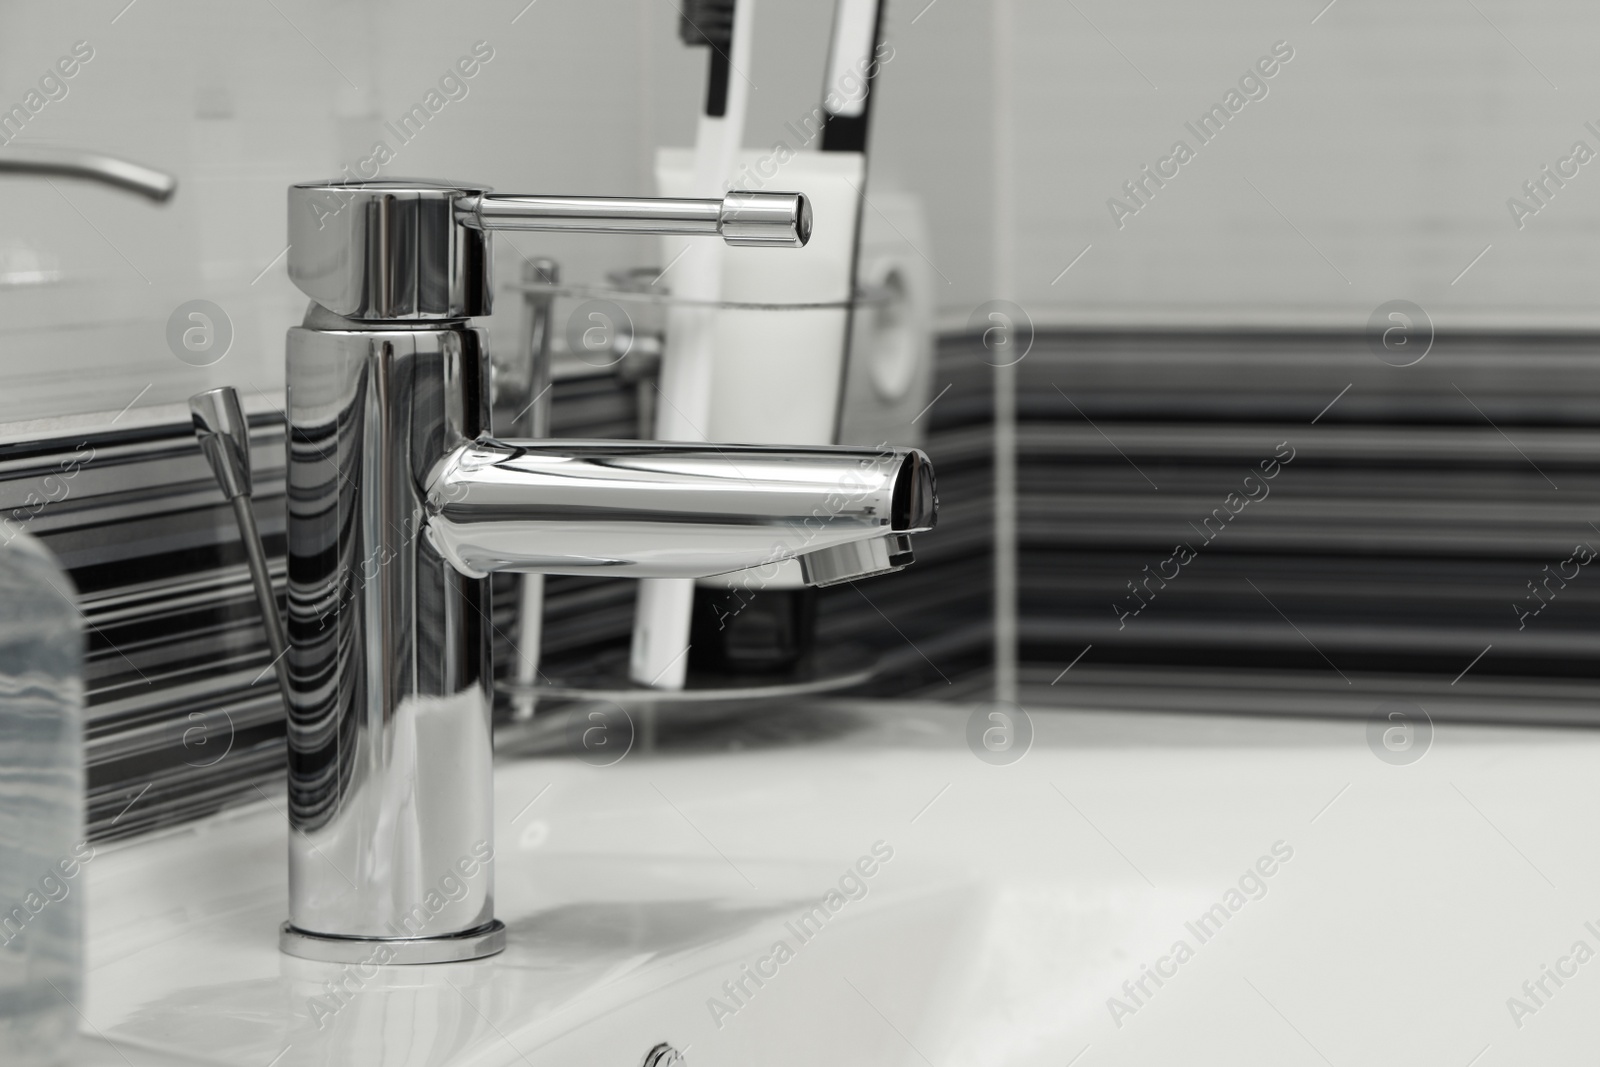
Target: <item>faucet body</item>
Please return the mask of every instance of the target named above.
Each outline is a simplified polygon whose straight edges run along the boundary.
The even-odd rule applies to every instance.
[[[315,302],[287,340],[290,915],[279,941],[285,952],[340,963],[422,963],[471,958],[499,951],[505,940],[493,906],[491,573],[500,570],[649,577],[700,576],[766,566],[797,556],[817,584],[898,569],[910,561],[909,534],[932,526],[935,506],[931,468],[919,451],[495,439],[490,434],[488,338],[468,320],[489,310],[487,229],[513,207],[517,229],[543,217],[596,219],[599,200],[488,197],[487,190],[382,182],[294,187],[290,196],[291,276]],[[702,228],[708,215],[675,202],[624,201],[621,214]],[[743,237],[767,232],[747,219]],[[783,205],[757,203],[769,217]]]
[[[289,712],[290,924],[295,931],[355,938],[465,938],[459,948],[475,956],[492,920],[492,849],[490,601],[488,580],[456,571],[429,543],[424,485],[438,458],[488,429],[485,335],[458,322],[435,328],[394,324],[374,330],[349,321],[350,329],[295,328],[288,339],[288,624],[293,702]],[[452,958],[451,945],[444,943],[434,955]]]

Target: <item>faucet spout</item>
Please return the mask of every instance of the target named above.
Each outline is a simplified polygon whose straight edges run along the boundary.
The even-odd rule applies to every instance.
[[[932,468],[925,455],[914,449],[809,448],[602,441],[505,441],[483,438],[457,447],[435,467],[427,489],[427,538],[435,550],[462,574],[479,578],[500,570],[641,577],[702,577],[763,566],[852,544],[927,530],[934,525],[936,505]]]

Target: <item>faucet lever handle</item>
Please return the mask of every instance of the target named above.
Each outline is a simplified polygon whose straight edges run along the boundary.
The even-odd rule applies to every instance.
[[[359,321],[432,321],[488,315],[492,308],[492,231],[504,229],[715,236],[737,246],[803,247],[811,233],[811,207],[800,193],[732,191],[719,200],[520,195],[495,195],[489,188],[449,182],[384,180],[363,182],[309,182],[290,186],[288,198],[288,275],[297,287],[325,310]]]
[[[524,230],[703,236],[722,236],[727,243],[740,246],[803,247],[810,238],[812,209],[804,194],[733,190],[720,200],[523,195],[482,193],[461,198],[455,203],[456,219],[462,226],[482,230]]]

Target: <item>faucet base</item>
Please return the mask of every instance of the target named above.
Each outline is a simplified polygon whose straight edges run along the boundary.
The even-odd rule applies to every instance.
[[[500,920],[495,920],[473,930],[439,937],[399,938],[344,937],[316,934],[300,930],[285,922],[280,929],[279,950],[289,955],[321,962],[358,965],[409,965],[465,961],[495,955],[505,949],[505,926]]]

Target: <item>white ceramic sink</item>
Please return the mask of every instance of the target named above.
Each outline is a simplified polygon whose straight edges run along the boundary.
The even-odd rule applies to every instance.
[[[566,758],[503,758],[497,767],[497,912],[509,927],[508,951],[477,963],[379,969],[340,1000],[315,1001],[342,969],[280,955],[275,934],[285,912],[283,800],[276,796],[188,829],[104,851],[89,865],[90,946],[85,1063],[328,1064],[590,1064],[634,1067],[653,1044],[670,1040],[693,1065],[1360,1064],[1575,1062],[1600,1030],[1600,961],[1582,966],[1516,1020],[1506,1002],[1581,939],[1600,950],[1600,862],[1586,845],[1600,808],[1592,783],[1600,736],[1568,731],[1441,727],[1422,761],[1399,767],[1376,759],[1359,724],[1035,711],[1035,746],[1020,763],[992,767],[966,749],[967,707],[841,704],[780,714],[809,741],[763,748],[757,734],[712,734],[700,750],[639,751],[604,769]],[[880,860],[812,937],[802,942],[793,924],[878,844]],[[743,979],[748,995],[734,1001],[723,985]],[[743,970],[761,965],[769,972],[759,989]],[[793,958],[768,958],[781,939]],[[1158,986],[1141,965],[1168,973]]]

